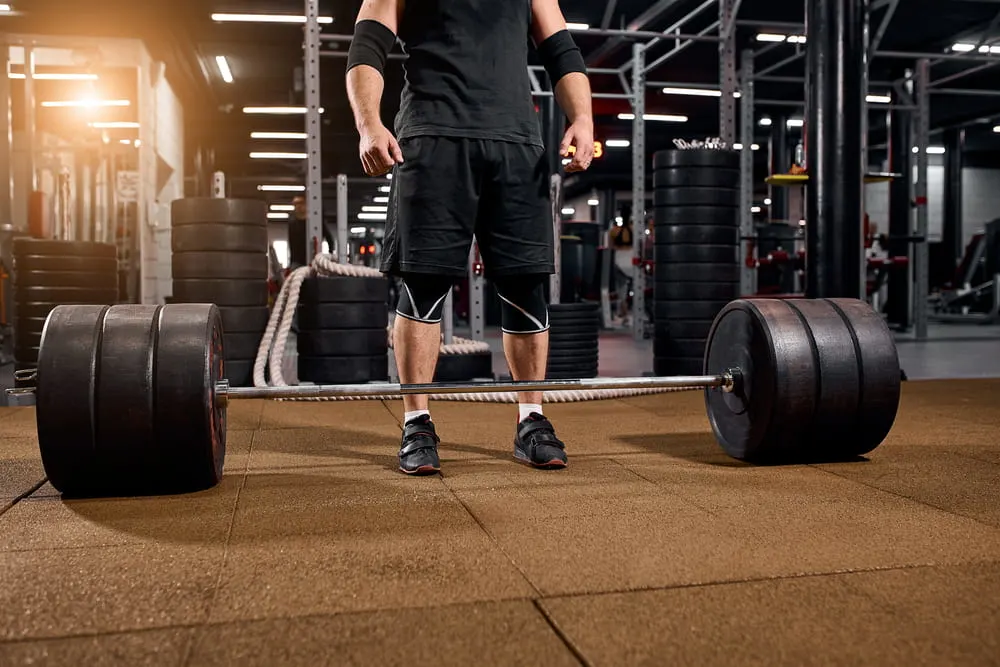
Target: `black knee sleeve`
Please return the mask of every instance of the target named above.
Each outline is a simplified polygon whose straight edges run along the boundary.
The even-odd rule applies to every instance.
[[[402,276],[401,286],[396,313],[405,318],[425,323],[432,324],[441,322],[445,299],[455,283],[452,278],[429,274],[417,274],[409,273]]]
[[[494,284],[501,302],[501,323],[503,332],[517,334],[540,333],[549,329],[548,310],[544,289],[548,276],[544,274],[532,274],[521,276],[506,276],[495,279]]]

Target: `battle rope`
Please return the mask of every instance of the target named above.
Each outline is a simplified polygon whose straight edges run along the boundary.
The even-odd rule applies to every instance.
[[[298,303],[302,282],[312,276],[382,277],[381,271],[367,267],[338,263],[334,255],[318,254],[310,265],[293,270],[287,278],[277,296],[255,360],[253,379],[255,387],[267,387],[270,375],[270,386],[288,386],[283,373],[283,365],[287,342]],[[544,401],[553,403],[618,398],[689,390],[685,388],[653,388],[647,389],[571,390],[544,392]],[[430,395],[431,400],[500,403],[513,403],[517,401],[516,393],[509,392]],[[487,343],[453,336],[452,344],[442,344],[440,351],[441,355],[471,354],[491,351]],[[355,400],[385,400],[398,399],[396,395],[368,395],[298,398],[281,400],[306,401]],[[388,340],[391,347],[392,331],[391,324],[387,329]]]

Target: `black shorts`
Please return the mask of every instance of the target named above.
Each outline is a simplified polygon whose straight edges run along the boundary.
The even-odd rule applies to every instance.
[[[554,272],[553,222],[551,218],[548,169],[543,147],[533,145],[499,141],[433,136],[417,136],[400,141],[404,162],[393,169],[380,270],[388,274],[421,273],[460,277],[467,275],[471,244],[475,235],[487,277],[494,277],[513,274]]]

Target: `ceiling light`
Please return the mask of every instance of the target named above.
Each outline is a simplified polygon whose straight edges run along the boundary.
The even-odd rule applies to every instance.
[[[568,158],[564,158],[562,161],[562,165],[565,166],[571,163],[572,161],[572,159]]]
[[[291,106],[249,106],[243,108],[243,113],[248,114],[283,115],[301,115],[307,113],[307,107]],[[319,108],[320,113],[324,113],[325,109]]]
[[[216,62],[221,76],[226,83],[233,83],[234,79],[228,62],[225,56],[220,55],[216,57]]]
[[[379,186],[378,190],[379,192],[388,193],[391,191],[391,186]]]
[[[118,141],[122,144],[127,145],[131,145],[132,143],[132,141],[128,139],[121,139]]]
[[[926,149],[926,154],[935,154],[937,155],[944,154],[946,151],[945,147],[937,146],[931,146]],[[918,147],[913,147],[912,152],[915,154],[919,152]]]
[[[616,226],[623,226],[623,220],[622,216],[616,216],[615,219]]]
[[[867,95],[865,100],[869,103],[876,104],[890,104],[892,100],[891,96],[887,95]]]
[[[996,126],[993,128],[993,132],[996,133],[1000,133],[1000,126]]]
[[[0,13],[10,13],[12,10],[11,5],[7,4],[0,4]]]
[[[307,153],[279,152],[251,152],[249,155],[251,159],[305,159],[308,157]]]
[[[683,123],[688,121],[688,117],[683,115],[646,114],[644,114],[643,119],[649,121],[653,121],[674,122]],[[634,120],[636,116],[632,113],[621,113],[616,117],[620,120]]]
[[[599,206],[601,202],[597,199],[589,199],[586,203],[590,206]]]
[[[302,185],[258,185],[257,190],[263,192],[304,192],[306,188]]]
[[[83,73],[39,73],[35,72],[31,77],[36,80],[50,80],[73,81],[95,81],[99,78],[97,74]],[[26,73],[20,73],[8,72],[8,78],[13,79],[26,79]]]
[[[759,124],[760,126],[767,127],[771,126],[773,123],[772,119],[768,117],[764,117],[760,119]]]
[[[743,144],[738,142],[733,144],[733,146],[732,146],[734,150],[742,150],[743,148]]]
[[[787,43],[800,44],[805,44],[807,40],[804,35],[791,35],[787,37]]]
[[[393,176],[393,174],[392,173],[388,173],[386,176],[387,181],[388,180],[392,180]]]
[[[389,199],[387,196],[375,196],[377,197],[373,197],[373,203],[380,204],[387,204]]]
[[[275,211],[294,211],[294,205],[288,204],[270,204],[270,210]]]
[[[361,207],[363,212],[380,213],[387,213],[387,206],[379,206],[365,205]]]
[[[752,151],[758,151],[760,148],[759,144],[755,143],[753,143],[750,148],[751,148]]]
[[[692,96],[721,97],[721,91],[717,90],[692,88],[672,87],[666,87],[661,90],[665,94]]]
[[[355,227],[351,227],[349,231],[353,234],[363,234],[367,231],[367,227],[363,226],[359,226]]]
[[[387,215],[384,213],[358,213],[358,220],[365,221],[384,221],[387,219]]]
[[[590,25],[586,23],[567,23],[566,26],[568,30],[590,30]]]
[[[565,215],[570,216],[575,214],[575,208],[570,207],[566,207],[561,210],[562,215]]]
[[[957,52],[964,53],[973,51],[975,48],[975,44],[963,43],[956,43],[951,46],[951,50]]]
[[[276,23],[304,24],[307,18],[303,15],[271,14],[248,14],[226,13],[213,13],[211,17],[213,21],[220,22]],[[317,23],[324,24],[329,24],[333,23],[333,18],[329,16],[320,16]]]
[[[765,33],[761,33],[756,36],[756,40],[759,42],[766,42],[781,43],[786,41],[786,35],[781,34]]]
[[[290,217],[288,213],[282,212],[268,212],[267,215],[267,219],[276,220],[286,220]]]
[[[87,126],[97,129],[140,129],[140,123],[135,122],[109,121],[111,122],[89,122]]]
[[[787,120],[786,125],[788,128],[803,127],[804,125],[804,119],[797,119],[793,118]]]
[[[626,148],[630,146],[630,140],[624,139],[609,139],[605,141],[605,146],[609,148]]]
[[[761,211],[761,207],[759,206],[752,206],[751,209],[751,213],[760,213]]]
[[[251,132],[251,139],[287,139],[304,140],[308,137],[306,133],[292,132],[269,132],[261,131],[259,132]]]
[[[771,206],[772,204],[772,200],[769,198],[765,198],[763,203],[764,203],[765,206]]]
[[[90,99],[86,100],[42,101],[41,107],[58,108],[83,107],[127,107],[131,105],[130,100],[97,100]]]

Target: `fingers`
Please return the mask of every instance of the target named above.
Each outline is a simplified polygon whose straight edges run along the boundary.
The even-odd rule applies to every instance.
[[[575,131],[573,127],[570,127],[565,134],[560,146],[560,155],[566,158],[569,154],[569,150],[575,138]]]
[[[566,173],[571,173],[588,170],[594,155],[594,146],[592,141],[577,143],[581,144],[576,146],[576,150],[572,162],[566,168]]]
[[[402,164],[404,161],[402,152],[397,140],[390,135],[389,142],[389,147],[391,155],[394,160],[396,164]]]

